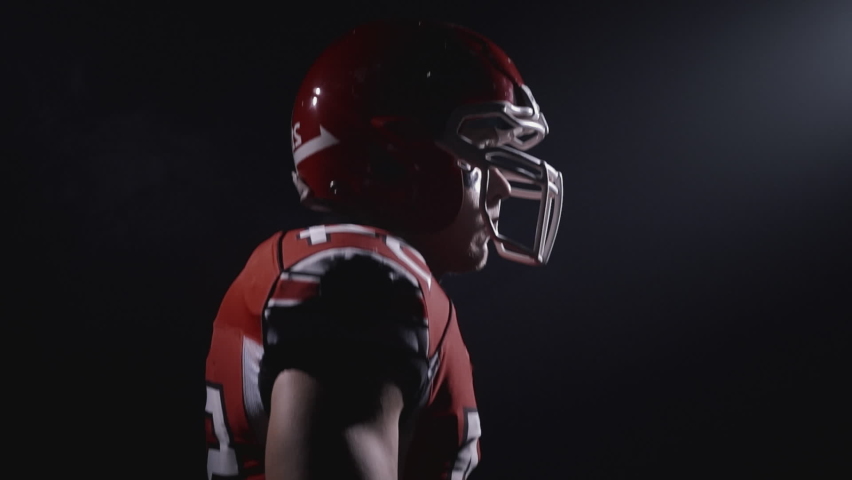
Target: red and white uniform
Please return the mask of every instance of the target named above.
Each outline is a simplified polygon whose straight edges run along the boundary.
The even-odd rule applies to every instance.
[[[403,480],[464,480],[478,463],[480,429],[468,352],[461,336],[452,302],[432,275],[419,253],[401,240],[373,227],[346,225],[323,225],[276,234],[258,246],[225,296],[216,319],[206,368],[207,398],[208,478],[263,479],[264,447],[268,417],[259,386],[259,373],[265,345],[270,345],[265,319],[274,311],[300,304],[317,295],[319,281],[333,260],[358,256],[370,258],[382,263],[418,288],[425,315],[421,352],[428,368],[423,406],[416,412],[414,436],[400,446]],[[355,315],[338,321],[357,322],[359,317]],[[278,314],[286,316],[287,310],[278,310]]]

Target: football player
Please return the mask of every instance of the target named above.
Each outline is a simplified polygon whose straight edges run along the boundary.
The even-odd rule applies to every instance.
[[[501,257],[531,265],[546,264],[554,244],[562,206],[562,174],[526,151],[543,140],[549,128],[531,92],[506,54],[487,38],[462,27],[435,22],[383,21],[356,27],[326,49],[310,69],[298,93],[292,117],[293,180],[305,206],[332,216],[335,220],[303,229],[277,233],[257,247],[225,296],[216,319],[207,365],[208,478],[301,479],[465,479],[478,463],[480,427],[468,353],[459,331],[454,306],[437,280],[444,274],[479,270],[486,264],[489,240]],[[534,244],[525,245],[504,236],[498,228],[501,201],[511,197],[538,201],[539,211]]]

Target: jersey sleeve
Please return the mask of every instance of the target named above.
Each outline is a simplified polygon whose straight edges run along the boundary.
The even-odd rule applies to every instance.
[[[429,392],[428,329],[422,292],[415,281],[376,255],[353,255],[332,260],[320,275],[300,275],[283,273],[279,282],[293,282],[290,289],[305,292],[299,297],[276,301],[270,299],[264,312],[264,355],[260,364],[259,385],[263,403],[268,412],[272,386],[279,373],[288,369],[301,370],[323,381],[361,388],[381,382],[392,382],[400,388],[404,396],[406,407],[423,405]],[[278,285],[278,291],[286,290],[288,285]]]

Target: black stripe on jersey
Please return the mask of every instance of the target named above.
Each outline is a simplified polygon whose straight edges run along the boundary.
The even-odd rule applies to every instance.
[[[436,356],[441,348],[447,336],[448,331],[450,326],[452,322],[453,314],[455,310],[454,305],[452,301],[448,299],[449,305],[450,307],[447,322],[443,331],[440,339],[436,348]]]
[[[275,279],[272,283],[263,304],[261,312],[261,328],[262,344],[264,348],[267,343],[265,324],[268,306],[271,298],[276,290],[277,286],[281,280],[281,276],[285,271],[283,264],[283,242],[287,232],[282,232],[277,243],[278,271]]]
[[[284,269],[283,254],[283,242],[287,232],[281,232],[277,244],[277,260],[279,271],[279,278]]]
[[[431,389],[434,387],[432,383],[442,360],[441,350],[444,342],[447,336],[455,308],[452,302],[448,299],[450,308],[447,321],[440,338],[436,346],[435,353],[430,357],[428,357],[429,370],[429,376],[428,392],[424,395],[427,399],[431,394]]]

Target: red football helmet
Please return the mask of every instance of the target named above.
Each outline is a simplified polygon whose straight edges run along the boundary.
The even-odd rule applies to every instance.
[[[436,231],[449,225],[458,214],[470,169],[482,171],[482,209],[499,255],[526,264],[545,264],[550,256],[560,221],[562,200],[562,175],[547,163],[523,152],[539,143],[548,133],[547,123],[531,93],[508,56],[492,42],[477,33],[458,26],[426,21],[380,21],[357,27],[328,47],[311,67],[297,95],[292,118],[292,146],[296,169],[292,176],[303,203],[314,210],[339,212],[369,212],[392,228],[412,232]],[[512,185],[511,197],[540,200],[535,244],[527,247],[502,235],[484,208],[490,170],[494,168],[499,169]]]

